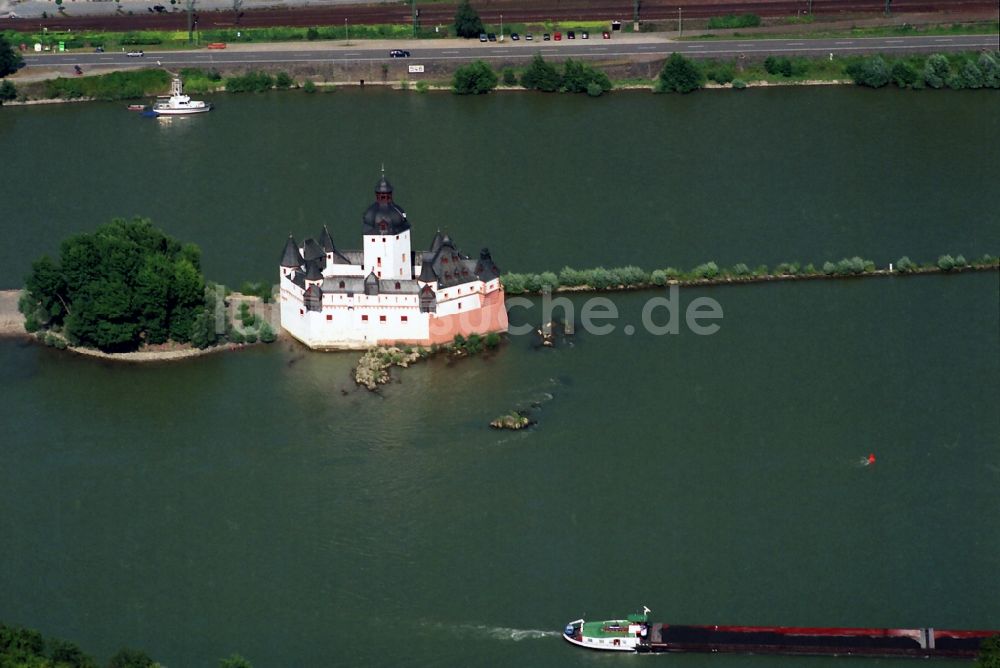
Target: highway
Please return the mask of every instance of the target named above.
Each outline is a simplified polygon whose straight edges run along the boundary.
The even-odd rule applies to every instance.
[[[769,55],[837,56],[872,53],[934,52],[964,50],[1000,50],[1000,38],[996,35],[973,36],[967,35],[874,38],[790,39],[673,41],[661,36],[647,35],[614,35],[614,39],[604,40],[599,33],[585,40],[542,41],[538,34],[533,42],[505,40],[502,44],[462,40],[353,42],[349,45],[342,42],[295,44],[293,48],[286,44],[235,45],[224,50],[147,51],[144,57],[129,57],[123,53],[97,53],[89,52],[25,54],[26,67],[111,67],[117,69],[160,65],[166,67],[192,67],[273,65],[398,60],[389,58],[389,49],[408,49],[412,55],[404,61],[415,63],[474,60],[501,61],[527,60],[538,52],[548,59],[576,58],[609,59],[625,57],[651,59],[676,52],[695,58],[763,57]]]

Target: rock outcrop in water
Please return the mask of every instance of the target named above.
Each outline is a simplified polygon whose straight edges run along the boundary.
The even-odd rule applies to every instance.
[[[393,365],[405,368],[422,357],[421,352],[410,349],[401,349],[397,347],[378,347],[367,350],[359,361],[355,370],[355,381],[373,392],[379,385],[387,383],[390,379],[389,370]]]
[[[519,430],[527,427],[534,423],[527,415],[519,411],[512,411],[509,413],[498,417],[490,422],[490,426],[495,429],[500,429]]]

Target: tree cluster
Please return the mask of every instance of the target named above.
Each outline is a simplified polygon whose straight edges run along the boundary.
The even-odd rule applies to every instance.
[[[611,81],[605,73],[585,63],[566,59],[562,73],[553,65],[545,61],[540,53],[536,53],[530,64],[521,77],[520,82],[523,88],[548,92],[560,91],[574,93],[585,92],[593,96],[598,96],[612,89]]]
[[[468,0],[462,0],[457,9],[454,24],[455,29],[458,36],[467,38],[476,37],[484,32],[484,27],[477,11],[473,8]]]
[[[956,89],[1000,88],[1000,63],[996,54],[984,52],[972,57],[959,54],[949,57],[942,54],[933,54],[924,61],[919,57],[904,58],[894,61],[891,66],[880,56],[876,55],[853,62],[844,69],[857,85],[879,88],[891,82],[900,88],[928,88],[940,89],[945,87]]]
[[[4,77],[17,71],[23,65],[23,60],[21,56],[13,47],[1,33],[0,36],[0,77]]]
[[[98,668],[98,663],[94,658],[83,653],[77,645],[71,642],[57,639],[46,639],[38,631],[21,627],[9,627],[0,622],[0,666],[14,668]],[[107,668],[159,668],[159,664],[155,662],[144,652],[138,650],[122,649],[110,658]]]
[[[28,332],[43,328],[62,332],[71,343],[111,352],[134,351],[143,343],[186,342],[205,334],[199,330],[211,327],[214,335],[214,315],[206,312],[205,281],[200,269],[200,249],[193,244],[181,244],[154,227],[148,219],[137,218],[130,221],[118,219],[101,226],[93,233],[73,236],[62,242],[58,261],[45,256],[34,262],[19,306],[25,317]]]
[[[496,88],[498,81],[497,75],[487,63],[478,60],[472,63],[459,67],[454,74],[453,83],[453,91],[457,94],[482,94],[487,93]]]
[[[667,60],[659,76],[656,88],[657,92],[671,92],[688,93],[701,88],[705,81],[705,77],[700,68],[694,63],[680,54],[674,52]]]

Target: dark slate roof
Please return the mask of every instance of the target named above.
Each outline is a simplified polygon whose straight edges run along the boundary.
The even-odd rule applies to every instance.
[[[363,235],[377,235],[381,234],[392,235],[399,234],[410,229],[410,225],[406,219],[406,214],[400,206],[391,201],[375,201],[363,215]],[[386,225],[383,231],[382,224]]]
[[[300,267],[303,262],[302,256],[292,235],[289,235],[283,252],[281,264],[282,267],[295,268]]]
[[[335,252],[336,250],[332,237],[330,234],[326,225],[324,225],[320,237],[320,243],[324,251],[328,253]]]
[[[379,280],[374,272],[370,272],[368,276],[365,277],[364,282],[364,290],[366,294],[373,295],[377,295],[379,292]]]
[[[482,248],[480,258],[476,265],[474,270],[479,279],[486,282],[498,277],[500,273],[499,269],[494,263],[488,248]]]
[[[322,270],[324,263],[322,257],[314,260],[310,260],[306,262],[306,270],[305,279],[310,281],[317,280],[323,279]]]
[[[364,251],[347,250],[349,251],[341,251],[340,255],[348,261],[346,263],[359,266],[363,265],[364,257]],[[335,263],[336,261],[336,255],[335,257]]]
[[[323,291],[320,286],[314,284],[305,289],[305,296],[310,297],[322,298]]]
[[[445,288],[477,280],[475,269],[476,263],[460,253],[449,236],[445,234],[441,238],[439,247],[428,262],[428,257],[432,253],[425,253],[421,274],[421,277],[430,276],[430,270],[437,279],[439,288]]]
[[[325,278],[322,285],[324,292],[333,293],[355,293],[364,291],[364,279],[357,276],[335,276]],[[344,287],[339,286],[343,281]]]
[[[431,243],[429,250],[432,255],[437,252],[440,248],[442,242],[443,236],[440,230],[438,230],[435,235]]]
[[[434,272],[433,266],[435,255],[436,253],[426,252],[422,254],[422,259],[421,270],[417,280],[429,283],[438,281],[438,277]]]
[[[375,193],[386,193],[390,194],[393,192],[393,188],[383,174],[376,186]]]
[[[305,288],[305,279],[304,274],[300,271],[294,271],[291,277],[291,281],[300,288]]]
[[[325,253],[321,245],[311,238],[307,238],[304,242],[303,251],[303,258],[306,263],[316,259],[325,258]]]
[[[419,291],[419,286],[415,280],[404,280],[382,279],[379,282],[379,289],[380,293],[397,294],[417,294]],[[398,288],[395,287],[397,283],[401,286]]]

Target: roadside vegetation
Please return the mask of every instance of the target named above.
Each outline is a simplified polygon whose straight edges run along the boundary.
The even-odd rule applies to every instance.
[[[1000,30],[1000,20],[960,23],[920,25],[909,24],[826,29],[811,27],[807,30],[793,30],[774,32],[698,33],[698,27],[680,39],[687,40],[773,39],[800,38],[826,39],[831,38],[857,38],[966,35],[995,34]],[[820,25],[810,16],[788,17],[782,20],[783,25]],[[684,29],[687,33],[687,23]],[[732,26],[738,28],[744,26]]]
[[[614,268],[600,267],[582,270],[564,266],[559,272],[526,273],[507,273],[501,276],[501,281],[507,294],[539,293],[548,290],[614,290],[656,287],[672,284],[732,283],[777,280],[836,278],[869,275],[912,274],[994,269],[1000,268],[1000,258],[987,255],[970,262],[961,255],[941,255],[936,262],[917,263],[904,256],[894,263],[891,272],[888,268],[879,270],[874,262],[857,256],[819,264],[781,263],[771,268],[766,265],[750,266],[744,263],[738,263],[730,267],[721,267],[714,261],[705,262],[687,270],[670,267],[649,271],[633,265]]]
[[[169,86],[170,75],[162,69],[145,69],[141,70],[114,72],[102,75],[45,80],[43,96],[49,99],[59,98],[66,99],[88,98],[100,100],[119,100],[138,99],[165,92]]]
[[[17,71],[23,63],[22,56],[12,47],[12,42],[7,39],[5,35],[0,35],[0,77],[4,77]]]

